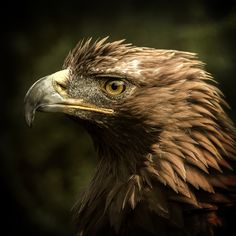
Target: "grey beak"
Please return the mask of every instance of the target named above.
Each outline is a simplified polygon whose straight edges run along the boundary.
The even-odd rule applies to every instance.
[[[68,75],[68,70],[61,70],[63,71],[55,72],[57,73],[42,78],[35,82],[28,91],[26,95],[24,100],[25,108],[25,120],[29,127],[31,127],[34,120],[36,110],[37,111],[56,112],[58,111],[57,106],[53,106],[53,105],[58,104],[63,104],[64,100],[64,99],[58,92],[55,88],[55,82],[61,81],[66,79]]]

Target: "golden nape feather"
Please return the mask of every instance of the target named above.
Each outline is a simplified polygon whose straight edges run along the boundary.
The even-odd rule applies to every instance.
[[[174,235],[183,236],[236,235],[236,231],[234,226],[236,193],[236,175],[234,170],[236,161],[236,133],[233,123],[224,111],[228,106],[210,74],[204,70],[204,64],[197,59],[195,54],[173,50],[159,50],[152,48],[134,46],[123,41],[108,42],[106,38],[93,43],[89,40],[80,42],[69,54],[64,63],[63,70],[40,80],[31,87],[25,98],[26,117],[28,124],[32,123],[35,111],[62,112],[71,116],[90,133],[99,156],[98,165],[90,184],[74,208],[78,235],[88,236],[107,235]]]

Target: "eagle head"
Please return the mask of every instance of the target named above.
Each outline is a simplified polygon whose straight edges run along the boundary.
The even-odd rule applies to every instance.
[[[215,211],[219,204],[234,202],[230,188],[235,188],[235,174],[232,168],[236,157],[235,144],[235,131],[233,124],[224,111],[222,107],[227,105],[220,91],[215,85],[212,77],[203,69],[203,63],[199,61],[193,53],[171,50],[160,50],[144,47],[136,47],[122,41],[108,42],[105,38],[93,43],[89,40],[79,42],[67,57],[62,70],[39,80],[32,85],[25,97],[25,115],[27,123],[31,125],[34,119],[35,111],[54,112],[63,112],[79,122],[87,129],[93,139],[99,155],[99,163],[95,174],[90,184],[75,208],[78,225],[78,231],[83,235],[98,235],[107,232],[124,235],[137,229],[152,234],[158,231],[163,224],[175,226],[180,230],[184,227],[189,233],[195,223],[191,223],[189,212],[202,211],[199,221],[208,222],[199,235],[204,232],[212,232],[212,227],[216,224],[221,224],[220,220],[212,223],[207,217],[209,212]]]

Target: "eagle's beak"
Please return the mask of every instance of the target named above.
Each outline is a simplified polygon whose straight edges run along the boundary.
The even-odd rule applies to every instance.
[[[66,82],[67,79],[69,74],[69,70],[67,69],[55,73],[51,75],[42,78],[35,82],[28,91],[25,97],[25,118],[28,125],[31,126],[34,120],[35,112],[36,110],[52,112],[62,111],[60,106],[56,106],[56,104],[63,104],[65,99],[64,98],[55,88],[57,86]]]
[[[113,109],[99,108],[83,101],[83,99],[79,99],[69,98],[67,92],[67,88],[69,73],[69,69],[65,69],[57,72],[53,74],[42,78],[35,82],[28,91],[25,97],[25,115],[26,123],[31,127],[34,120],[35,113],[36,111],[53,112],[62,112],[68,114],[73,115],[75,110],[85,110],[99,112],[109,114],[113,113]]]

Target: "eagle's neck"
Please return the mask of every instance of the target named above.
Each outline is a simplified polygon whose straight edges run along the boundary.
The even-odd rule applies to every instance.
[[[108,224],[118,231],[122,222],[124,221],[126,212],[135,209],[138,204],[142,199],[144,194],[143,191],[148,191],[149,188],[152,188],[151,181],[150,170],[154,176],[157,172],[152,164],[151,143],[154,139],[149,139],[147,134],[145,140],[137,139],[140,135],[134,132],[135,136],[131,136],[128,138],[122,137],[122,138],[114,136],[111,138],[109,133],[105,133],[99,132],[99,136],[94,135],[94,129],[92,135],[99,157],[99,162],[92,180],[87,190],[83,196],[81,203],[78,210],[79,214],[78,217],[80,221],[79,226],[83,231],[87,224],[93,224],[93,222],[88,222],[93,216],[95,225],[103,224]],[[98,224],[97,221],[101,222]]]
[[[141,165],[145,165],[144,157],[137,153],[137,157],[134,153],[127,152],[125,156],[114,159],[112,163],[108,161],[110,157],[106,156],[100,156],[98,165],[93,178],[87,190],[84,194],[76,212],[78,218],[77,222],[79,223],[78,227],[80,231],[86,232],[85,235],[93,235],[93,233],[107,226],[113,230],[118,232],[126,219],[127,215],[130,210],[134,210],[143,197],[143,190],[147,187],[143,180],[141,171],[146,169]],[[94,231],[92,233],[88,230]]]

